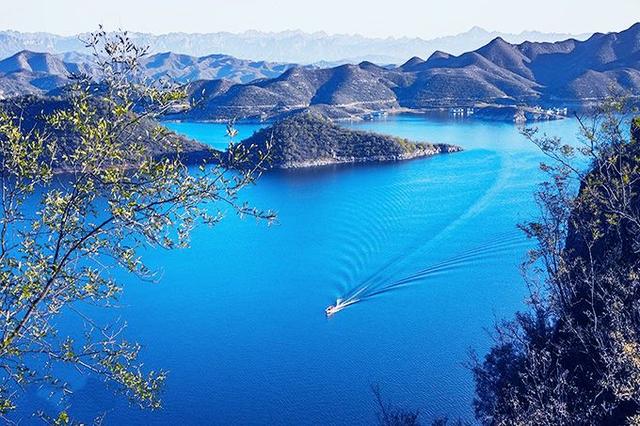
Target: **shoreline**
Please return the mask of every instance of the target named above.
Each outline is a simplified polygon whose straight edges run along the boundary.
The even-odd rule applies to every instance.
[[[427,108],[411,108],[403,107],[352,113],[338,109],[326,111],[322,114],[336,123],[378,121],[383,120],[388,116],[410,115],[417,116],[428,116],[432,115],[445,116],[454,119],[464,119],[490,121],[510,122],[517,124],[524,122],[541,122],[566,118],[573,114],[589,108],[585,107],[576,110],[567,108],[567,113],[563,115],[549,113],[545,110],[537,110],[536,107],[526,106],[490,104],[477,104],[476,106],[463,107],[473,110],[473,114],[454,114],[450,112],[456,108],[439,107]],[[253,116],[242,118],[205,118],[175,117],[169,116],[161,119],[161,123],[192,123],[215,124],[226,124],[231,120],[243,124],[272,124],[291,115],[305,111],[314,111],[313,105],[310,107],[287,111],[269,116],[263,119]],[[526,120],[515,118],[518,114],[527,116]],[[484,114],[484,111],[492,111],[488,114]],[[495,114],[494,118],[490,114]]]
[[[367,158],[346,157],[340,158],[328,158],[291,163],[275,167],[271,170],[295,170],[319,168],[328,166],[366,164],[375,164],[401,162],[428,158],[437,156],[463,152],[463,148],[453,145],[439,144],[431,145],[436,149],[428,149],[422,148],[410,153],[406,153],[398,156],[375,156]]]

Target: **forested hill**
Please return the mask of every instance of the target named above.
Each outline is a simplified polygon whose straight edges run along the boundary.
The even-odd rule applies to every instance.
[[[397,161],[461,151],[460,147],[443,144],[414,143],[405,139],[373,133],[345,129],[333,123],[328,119],[319,115],[310,113],[302,113],[284,119],[267,128],[258,131],[251,137],[243,141],[242,145],[253,152],[269,152],[268,168],[299,168],[332,164]]]
[[[60,129],[50,124],[47,118],[60,111],[71,111],[72,105],[68,99],[61,97],[49,97],[25,96],[17,99],[0,101],[0,111],[10,117],[15,124],[19,123],[25,133],[36,131],[43,134],[54,135],[59,148],[65,152],[72,152],[79,143],[79,135],[72,129]],[[219,153],[206,145],[178,135],[165,129],[163,137],[150,137],[161,126],[158,122],[149,118],[143,118],[136,121],[121,132],[120,143],[125,144],[135,144],[146,141],[146,154],[154,158],[168,158],[179,156],[184,164],[191,165],[198,165],[204,162],[217,162]],[[111,113],[103,101],[97,100],[91,100],[91,105],[96,111],[93,120],[109,119]],[[53,166],[58,171],[73,171],[73,166],[61,159],[61,155],[57,154]]]

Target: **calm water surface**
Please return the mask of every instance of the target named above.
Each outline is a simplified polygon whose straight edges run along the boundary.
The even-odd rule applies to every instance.
[[[525,291],[518,269],[528,245],[514,227],[536,214],[532,193],[541,177],[537,167],[542,155],[509,124],[402,116],[349,126],[425,141],[459,144],[466,149],[461,153],[393,164],[330,167],[312,170],[269,173],[244,195],[256,207],[278,211],[278,223],[271,227],[253,220],[240,220],[232,216],[214,229],[203,227],[194,232],[191,249],[179,252],[149,251],[145,259],[164,274],[159,284],[130,283],[117,313],[128,321],[128,335],[143,343],[145,365],[169,370],[162,412],[144,412],[128,406],[93,378],[80,378],[70,411],[84,417],[101,410],[107,412],[106,424],[372,424],[375,420],[375,407],[369,386],[379,383],[386,398],[402,406],[421,409],[425,421],[440,414],[472,420],[473,381],[465,365],[470,347],[483,354],[491,343],[486,331],[496,318],[509,317],[522,306]],[[223,124],[172,123],[170,128],[219,148],[228,145]],[[360,301],[327,320],[323,309],[337,298],[363,289]],[[569,138],[575,135],[575,123],[569,120],[538,125],[546,132]],[[259,125],[238,125],[241,137],[248,137]],[[393,285],[407,276],[406,285]]]

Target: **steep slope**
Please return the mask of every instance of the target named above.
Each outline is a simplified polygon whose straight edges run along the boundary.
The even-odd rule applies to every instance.
[[[508,43],[501,38],[496,38],[488,44],[477,50],[477,53],[498,67],[508,70],[527,79],[533,80],[534,76],[533,72],[528,67],[529,60],[518,48],[518,47]]]
[[[196,57],[171,53],[170,52],[143,57],[140,62],[140,71],[142,76],[153,80],[168,79],[180,83],[188,83],[200,80],[224,79],[237,83],[245,83],[259,79],[267,79],[279,76],[294,65],[244,60],[225,55],[211,55],[204,57]],[[0,96],[9,97],[33,94],[44,94],[51,90],[58,89],[70,82],[69,76],[81,74],[96,77],[97,71],[93,64],[94,58],[89,55],[72,52],[56,55],[26,51],[22,51],[0,62]]]
[[[610,88],[624,91],[636,95],[640,94],[640,87],[637,83],[640,73],[638,66],[640,51],[640,23],[620,33],[595,34],[587,40],[582,42],[571,40],[565,42],[552,44],[547,43],[543,44],[526,43],[518,46],[519,50],[529,57],[531,70],[535,79],[546,88],[544,95],[550,99],[557,97],[573,99],[588,99],[599,96]]]
[[[554,196],[557,188],[553,183],[543,189],[545,198],[539,220],[526,226],[527,233],[536,241],[538,255],[553,260],[554,265],[542,270],[547,283],[542,291],[537,292],[535,304],[497,328],[498,339],[483,360],[473,367],[476,385],[475,414],[480,424],[523,425],[553,424],[614,425],[633,424],[640,412],[639,349],[640,318],[637,314],[640,297],[640,250],[640,194],[640,138],[636,118],[631,139],[622,133],[627,124],[597,126],[597,147],[588,170],[576,180],[580,185],[576,195],[562,200]],[[534,268],[537,261],[538,256],[527,266]],[[556,223],[561,223],[566,232],[557,228]],[[548,244],[554,238],[562,244]]]
[[[370,107],[379,109],[396,107],[398,104],[394,93],[377,74],[384,71],[380,69],[373,68],[366,62],[359,65],[344,65],[333,69],[330,78],[316,90],[310,104],[326,104],[339,106],[360,105],[366,105]]]
[[[170,78],[178,82],[183,83],[206,79],[225,79],[240,83],[246,83],[257,79],[272,78],[279,76],[285,71],[293,66],[293,64],[284,64],[261,61],[252,61],[235,58],[231,56],[218,54],[201,57],[166,52],[145,57],[141,62],[142,71],[147,77],[155,79],[164,78]]]
[[[457,57],[440,55],[414,67],[415,80],[410,84],[401,85],[396,91],[401,105],[412,108],[426,108],[471,105],[481,102],[488,103],[505,101],[516,102],[528,102],[537,98],[536,83],[516,73],[493,62],[478,52],[470,52]],[[506,58],[495,53],[492,57],[502,63],[507,63],[513,59],[509,54]]]
[[[404,63],[398,68],[402,70],[403,71],[410,71],[421,65],[425,63],[425,61],[421,58],[417,56],[414,56]]]
[[[71,83],[71,75],[85,75],[94,76],[95,70],[91,64],[84,62],[65,62],[62,56],[28,51],[22,51],[10,57],[0,61],[0,98],[36,94],[43,94]]]
[[[331,70],[319,70],[295,67],[288,70],[282,75],[274,79],[259,81],[242,85],[234,85],[219,95],[209,95],[205,93],[202,100],[206,107],[187,112],[189,118],[241,118],[258,116],[265,114],[283,113],[289,111],[308,107],[317,90],[331,78]]]
[[[19,72],[27,72],[48,74],[55,75],[62,75],[67,73],[68,71],[64,62],[56,56],[45,53],[39,53],[27,51],[23,51],[1,61],[0,62],[0,73],[7,74]]]

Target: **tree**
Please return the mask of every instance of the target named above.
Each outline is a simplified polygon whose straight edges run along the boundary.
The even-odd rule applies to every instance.
[[[254,182],[261,171],[261,160],[240,172],[231,167],[246,160],[247,149],[230,147],[229,155],[213,152],[199,153],[198,167],[187,167],[190,152],[183,150],[188,143],[157,124],[153,119],[184,103],[185,92],[167,81],[147,81],[139,76],[139,61],[147,50],[134,45],[125,33],[108,34],[101,29],[87,39],[87,47],[93,49],[99,80],[75,75],[75,83],[58,98],[41,100],[28,99],[7,107],[0,115],[0,177],[2,186],[0,232],[0,415],[4,420],[15,407],[15,396],[33,384],[66,391],[64,378],[55,376],[55,365],[67,364],[117,385],[118,390],[143,407],[160,408],[159,392],[167,374],[161,370],[146,371],[136,362],[141,346],[122,339],[122,327],[115,324],[100,324],[81,312],[85,303],[109,307],[123,290],[114,273],[121,269],[147,280],[154,277],[139,255],[139,249],[148,246],[170,249],[188,246],[190,230],[198,223],[217,224],[226,209],[269,221],[274,219],[273,213],[259,211],[237,201],[239,190]],[[73,335],[61,335],[53,320],[62,315],[80,315],[87,327]],[[70,420],[64,411],[54,422],[66,423]]]
[[[530,311],[517,314],[515,320],[498,325],[495,345],[481,362],[477,361],[473,369],[476,383],[475,409],[477,418],[485,424],[501,425],[566,424],[640,424],[640,120],[634,120],[630,137],[628,130],[628,112],[623,102],[611,100],[589,119],[580,119],[580,144],[566,144],[557,138],[539,134],[533,129],[524,133],[553,161],[540,167],[551,177],[535,196],[541,210],[539,220],[521,227],[536,243],[525,265],[527,283],[531,291],[529,301]],[[587,159],[589,166],[584,172],[579,165]]]

